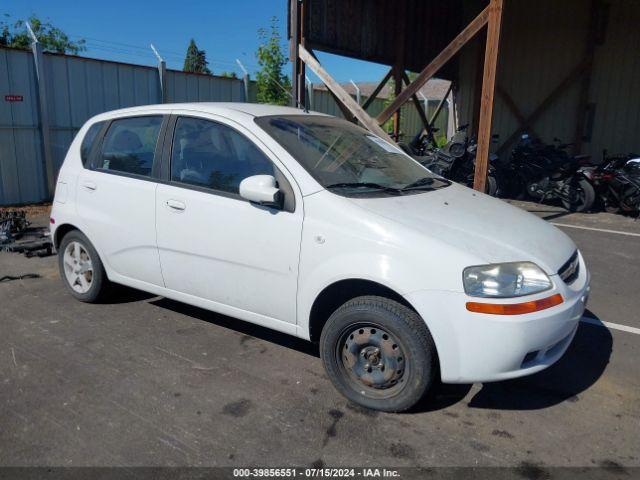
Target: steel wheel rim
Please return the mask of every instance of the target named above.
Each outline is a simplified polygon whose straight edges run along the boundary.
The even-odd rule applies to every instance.
[[[378,325],[370,323],[363,323],[347,327],[341,334],[336,353],[339,365],[341,369],[353,383],[353,387],[361,394],[375,398],[386,398],[394,396],[405,387],[410,367],[405,355],[405,349],[400,341],[386,329]]]
[[[77,293],[84,294],[90,290],[92,283],[94,270],[93,269],[92,260],[87,249],[81,243],[76,241],[71,241],[67,246],[63,254],[63,266],[66,279],[70,287]]]

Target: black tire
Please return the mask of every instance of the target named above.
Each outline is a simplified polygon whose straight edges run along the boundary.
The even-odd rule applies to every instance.
[[[58,250],[58,261],[61,279],[72,296],[78,300],[89,303],[95,303],[105,298],[108,292],[110,285],[98,254],[89,239],[81,232],[77,230],[72,230],[63,237]],[[91,270],[82,274],[89,285],[87,291],[78,291],[72,284],[67,272],[69,265],[65,266],[65,254],[69,248],[74,242],[82,247],[80,257],[86,259],[90,259]]]
[[[389,412],[407,411],[422,399],[433,383],[437,369],[437,355],[434,343],[426,324],[415,311],[395,301],[375,296],[362,296],[349,301],[335,311],[324,326],[320,340],[320,353],[328,376],[338,391],[348,399],[367,408]],[[374,355],[377,348],[379,358]]]
[[[595,190],[589,181],[584,178],[580,178],[575,186],[570,188],[576,188],[575,196],[573,200],[566,199],[562,199],[562,204],[564,208],[572,212],[584,212],[589,210],[592,206],[595,200]]]
[[[486,193],[485,191],[486,194],[491,196],[496,197],[498,193],[498,183],[496,179],[493,175],[492,176],[491,174],[487,176],[486,189],[485,187]]]

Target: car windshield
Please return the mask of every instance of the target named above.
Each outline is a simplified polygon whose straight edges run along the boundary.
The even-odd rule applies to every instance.
[[[448,186],[450,182],[435,175],[394,145],[347,121],[332,117],[315,115],[259,116],[255,122],[290,153],[324,188],[345,196],[383,196],[413,194]]]

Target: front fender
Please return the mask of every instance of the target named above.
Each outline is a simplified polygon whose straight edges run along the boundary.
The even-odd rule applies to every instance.
[[[300,279],[297,300],[297,323],[300,335],[309,339],[309,322],[311,310],[316,298],[329,286],[344,280],[365,280],[374,282],[390,289],[400,295],[404,295],[412,290],[412,286],[419,283],[417,276],[425,275],[413,265],[399,261],[386,254],[374,254],[366,253],[356,254],[350,252],[346,254],[328,257],[323,261],[313,266],[309,265],[301,265]]]

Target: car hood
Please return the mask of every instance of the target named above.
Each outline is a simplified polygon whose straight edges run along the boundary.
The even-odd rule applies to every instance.
[[[522,261],[533,261],[551,275],[555,274],[576,250],[576,246],[570,238],[557,228],[534,215],[500,200],[461,186],[454,184],[442,189],[410,195],[379,198],[350,198],[354,204],[371,212],[467,252],[487,263]]]

